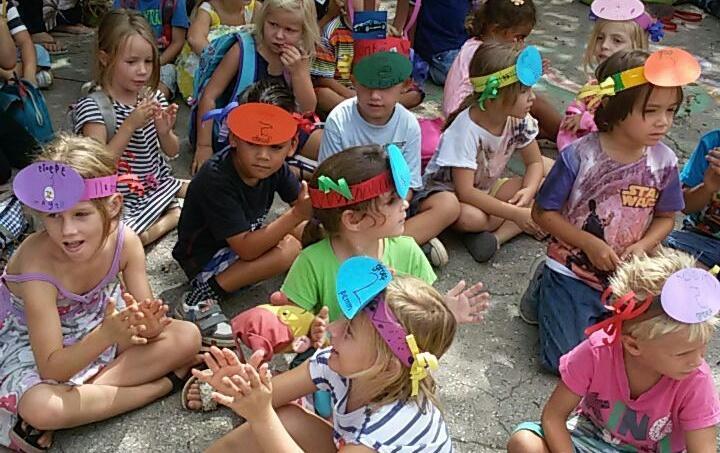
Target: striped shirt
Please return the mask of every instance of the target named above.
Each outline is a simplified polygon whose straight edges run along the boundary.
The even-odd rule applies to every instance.
[[[396,401],[374,409],[367,405],[350,412],[346,412],[346,406],[349,393],[350,381],[332,370],[328,365],[331,348],[317,350],[309,362],[310,375],[318,389],[330,392],[334,410],[333,417],[333,437],[337,448],[350,444],[358,444],[382,453],[428,453],[432,452],[445,453],[453,452],[450,435],[441,413],[434,405],[428,404],[427,410],[423,411],[413,402]]]
[[[127,184],[118,184],[118,191],[124,195],[123,222],[138,234],[144,232],[160,218],[166,210],[177,207],[176,195],[182,183],[173,177],[169,166],[161,153],[158,136],[154,124],[151,120],[144,126],[135,130],[132,135],[129,143],[121,158],[120,174],[128,173],[127,168],[122,169],[122,163],[126,163],[131,173],[139,178],[143,185],[144,193],[140,194],[130,190]],[[105,124],[99,107],[93,99],[85,97],[78,102],[75,108],[75,132],[80,134],[85,124],[92,123]],[[135,106],[125,105],[113,99],[113,107],[116,118],[116,131],[134,110]],[[168,104],[163,95],[158,90],[156,97],[165,109]]]
[[[325,26],[322,31],[321,42],[316,49],[316,56],[312,63],[310,71],[312,77],[317,77],[328,78],[337,80],[347,86],[350,86],[350,75],[352,62],[354,53],[352,32],[344,23],[340,17],[336,17]]]
[[[13,36],[23,31],[28,30],[22,21],[18,11],[15,6],[9,6],[7,10],[7,20],[8,28],[10,32]]]

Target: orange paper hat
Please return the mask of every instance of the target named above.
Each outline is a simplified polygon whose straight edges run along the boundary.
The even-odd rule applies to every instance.
[[[287,142],[294,137],[298,129],[298,123],[289,112],[277,106],[264,103],[244,103],[235,108],[228,114],[227,125],[232,134],[244,141],[259,145],[275,145]]]

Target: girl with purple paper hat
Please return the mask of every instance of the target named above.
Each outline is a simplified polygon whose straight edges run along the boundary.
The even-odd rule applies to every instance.
[[[603,298],[611,317],[585,330],[590,337],[560,359],[561,381],[545,405],[541,423],[521,423],[508,442],[508,451],[525,453],[566,451],[604,453],[635,451],[652,452],[716,452],[716,426],[720,421],[720,402],[710,368],[704,359],[707,345],[717,325],[720,308],[720,282],[706,270],[695,268],[694,258],[682,252],[662,247],[656,254],[637,256],[618,267]]]
[[[143,406],[182,387],[200,347],[200,333],[193,324],[166,318],[167,306],[153,296],[145,270],[145,256],[139,237],[121,223],[122,196],[116,192],[117,183],[126,177],[118,176],[114,155],[93,139],[63,136],[52,143],[35,162],[18,173],[13,184],[14,195],[38,216],[44,228],[28,237],[13,255],[0,279],[0,444],[24,452],[46,451],[52,442],[52,431],[96,422]]]

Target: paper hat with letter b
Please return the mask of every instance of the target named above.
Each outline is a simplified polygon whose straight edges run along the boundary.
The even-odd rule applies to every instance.
[[[275,105],[263,103],[246,103],[232,107],[227,116],[227,124],[231,133],[243,141],[259,145],[275,145],[287,142],[296,135],[298,128],[298,122],[289,112]]]
[[[365,87],[373,89],[384,89],[392,87],[401,83],[410,78],[412,71],[412,65],[409,58],[396,52],[382,51],[361,59],[354,66],[353,71],[353,75],[357,83]]]
[[[377,260],[366,256],[351,257],[343,263],[338,271],[336,283],[336,292],[339,305],[345,317],[352,320],[360,311],[364,312],[386,344],[403,365],[410,368],[410,375],[412,383],[412,396],[417,395],[419,390],[419,382],[427,376],[428,372],[439,368],[438,359],[430,352],[420,352],[413,334],[405,330],[385,301],[384,292],[393,279],[391,272],[381,263]]]

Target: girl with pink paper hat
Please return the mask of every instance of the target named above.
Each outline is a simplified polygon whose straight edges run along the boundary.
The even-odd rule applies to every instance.
[[[681,452],[716,452],[716,426],[720,421],[720,401],[710,368],[704,358],[707,346],[717,325],[720,308],[720,282],[706,270],[695,268],[695,259],[683,252],[662,248],[656,254],[636,256],[618,268],[603,296],[608,318],[586,330],[588,338],[560,359],[561,381],[543,408],[541,423],[525,422],[517,427],[507,446],[509,453],[574,452],[610,453],[635,451],[664,453]]]
[[[76,137],[61,137],[49,145],[36,162],[23,169],[14,179],[13,190],[18,199],[38,216],[44,228],[26,238],[9,262],[0,280],[0,444],[24,452],[44,451],[51,445],[53,431],[100,421],[141,407],[182,387],[200,347],[200,333],[193,324],[166,318],[168,307],[154,297],[147,279],[144,250],[138,236],[121,223],[122,196],[117,193],[117,184],[129,176],[118,176],[114,154],[96,140]]]
[[[639,0],[595,0],[591,6],[590,17],[595,23],[587,44],[583,60],[585,71],[600,64],[616,51],[637,49],[648,50],[650,40],[658,43],[664,35],[662,24],[654,19],[645,11],[643,3]],[[589,102],[574,101],[568,106],[560,126],[560,130],[557,137],[557,148],[561,151],[570,143],[586,134],[597,130],[594,120],[594,114],[597,104]]]

